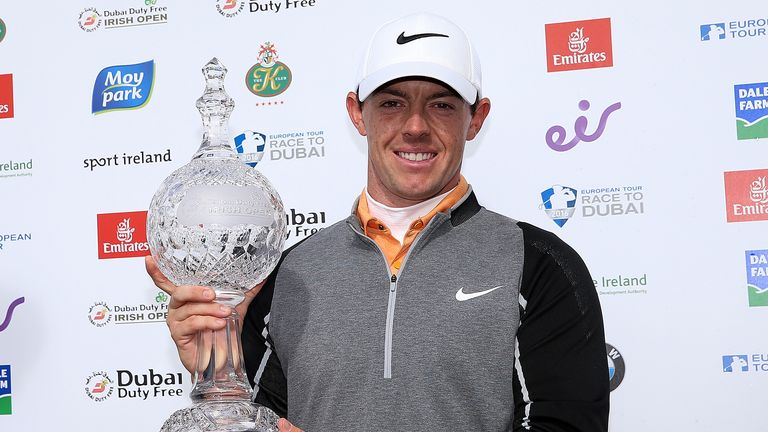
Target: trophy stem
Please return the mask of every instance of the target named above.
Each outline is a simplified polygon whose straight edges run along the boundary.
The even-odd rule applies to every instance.
[[[190,396],[194,402],[215,401],[231,401],[235,402],[250,401],[252,393],[245,370],[244,365],[240,335],[240,321],[238,313],[233,309],[232,314],[226,318],[226,326],[219,330],[208,330],[198,332],[197,337],[198,342],[197,363],[194,376],[194,386]]]

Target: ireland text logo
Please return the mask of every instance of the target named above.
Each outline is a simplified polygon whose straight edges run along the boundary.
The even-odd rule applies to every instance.
[[[768,250],[749,250],[745,252],[746,256],[746,262],[747,282],[749,306],[768,306]]]
[[[611,24],[609,18],[591,20],[545,24],[547,55],[547,72],[553,72],[594,68],[609,67],[613,66],[612,55]]]
[[[248,71],[246,78],[246,83],[250,91],[258,96],[265,97],[274,97],[284,92],[291,85],[292,75],[290,69],[284,63],[277,61],[278,55],[275,46],[271,42],[267,42],[260,46],[260,50],[258,54],[259,62]]]
[[[727,216],[727,222],[738,222],[768,220],[768,169],[726,172],[724,174]]]
[[[94,86],[92,100],[92,113],[97,114],[118,110],[138,109],[146,105],[152,94],[155,72],[154,60],[138,64],[111,66],[104,69],[98,74]]]
[[[737,137],[740,140],[768,137],[768,82],[762,83],[744,84],[734,85]]]

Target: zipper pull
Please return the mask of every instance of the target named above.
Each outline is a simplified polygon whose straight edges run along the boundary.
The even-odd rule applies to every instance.
[[[392,292],[396,291],[397,280],[397,276],[393,274],[391,277],[390,282],[390,291]]]

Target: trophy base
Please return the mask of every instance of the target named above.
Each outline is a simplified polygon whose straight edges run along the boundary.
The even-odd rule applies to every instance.
[[[194,404],[190,407],[176,411],[169,417],[159,432],[278,432],[277,423],[279,418],[274,412],[267,408],[247,401],[207,401]]]

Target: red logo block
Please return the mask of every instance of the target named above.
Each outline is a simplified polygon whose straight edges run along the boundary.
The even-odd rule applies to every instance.
[[[0,118],[14,118],[13,86],[13,74],[2,74],[0,77]]]
[[[150,254],[147,240],[146,229],[147,211],[139,211],[137,212],[130,212],[103,214],[97,214],[98,244],[99,248],[98,255],[99,259],[142,257]]]
[[[594,68],[613,67],[611,28],[610,18],[603,18],[590,20],[545,24],[547,59],[547,72],[553,72]]]
[[[727,222],[736,222],[768,220],[768,169],[726,172],[724,176],[727,217]]]

